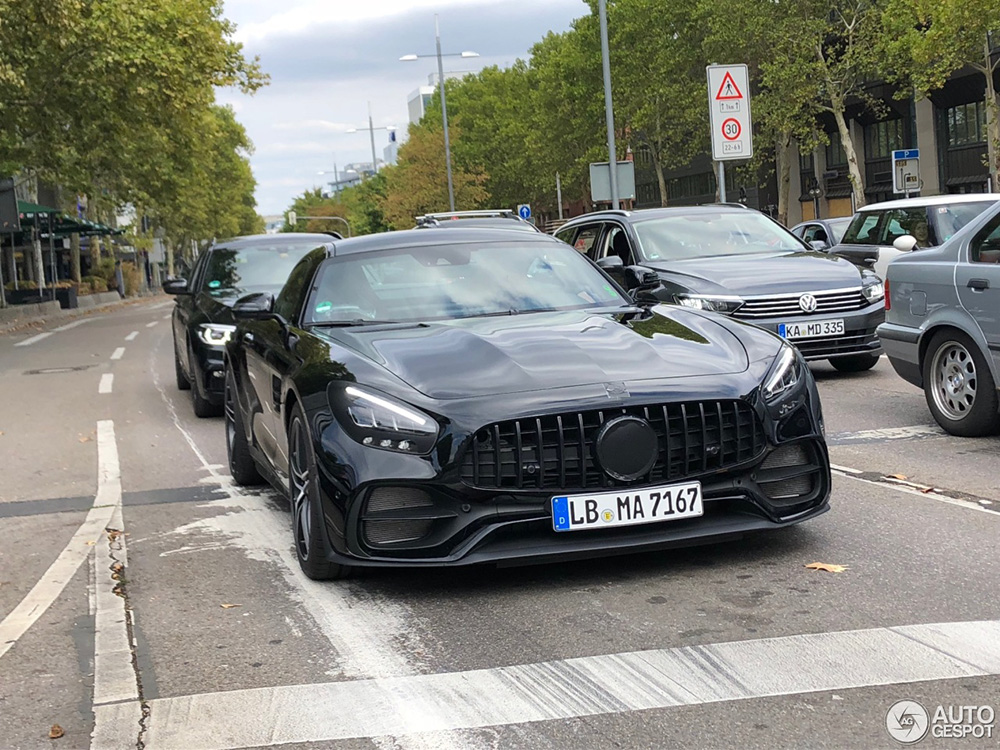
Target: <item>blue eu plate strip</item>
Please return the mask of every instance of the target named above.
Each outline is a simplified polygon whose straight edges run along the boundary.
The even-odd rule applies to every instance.
[[[554,530],[561,531],[570,530],[569,508],[568,497],[552,497],[553,523]]]
[[[778,333],[780,337],[786,338],[786,324],[779,324],[778,329]]]

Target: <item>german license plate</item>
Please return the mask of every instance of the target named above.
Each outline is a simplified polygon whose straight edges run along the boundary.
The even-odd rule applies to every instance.
[[[704,514],[700,481],[653,488],[552,497],[553,525],[555,531],[567,531],[626,526],[696,517]]]
[[[823,337],[842,335],[845,333],[844,319],[834,319],[832,320],[823,320],[795,323],[787,323],[779,324],[778,329],[779,335],[787,339],[793,339]]]

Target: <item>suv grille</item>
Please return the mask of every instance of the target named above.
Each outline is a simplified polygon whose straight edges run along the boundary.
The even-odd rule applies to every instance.
[[[625,486],[629,483],[613,479],[603,472],[594,458],[594,442],[601,425],[607,420],[623,414],[641,417],[647,420],[657,435],[659,446],[658,459],[643,482],[680,480],[708,472],[729,468],[756,458],[763,452],[766,443],[764,434],[751,405],[737,400],[675,403],[564,413],[497,423],[477,431],[466,451],[462,467],[462,481],[468,485],[484,489],[569,489]]]
[[[743,319],[755,319],[806,315],[799,305],[799,298],[805,294],[810,294],[817,299],[817,309],[812,314],[822,314],[860,310],[870,304],[863,294],[860,286],[852,289],[818,292],[812,292],[745,298],[745,303],[732,316]]]

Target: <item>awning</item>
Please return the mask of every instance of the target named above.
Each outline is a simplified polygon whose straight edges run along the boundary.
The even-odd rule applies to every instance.
[[[22,224],[35,227],[41,234],[42,238],[48,239],[51,218],[52,237],[59,239],[68,237],[73,234],[79,234],[83,236],[97,236],[118,235],[123,234],[122,230],[112,228],[100,223],[87,220],[74,218],[56,208],[18,200],[18,210]]]
[[[969,185],[980,184],[985,187],[988,175],[971,175],[951,177],[946,180],[946,185],[948,186]]]

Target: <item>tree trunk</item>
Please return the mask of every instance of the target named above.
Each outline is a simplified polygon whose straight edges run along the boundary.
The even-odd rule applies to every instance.
[[[864,181],[860,168],[857,155],[844,114],[843,102],[834,98],[832,110],[837,124],[842,146],[846,154],[849,171],[849,176],[854,196],[855,210],[866,205]]]
[[[39,290],[45,289],[45,283],[44,262],[41,242],[40,238],[33,241],[33,261],[35,266],[34,270]]]
[[[788,227],[788,216],[790,201],[790,186],[792,162],[791,134],[788,130],[779,135],[775,152],[778,177],[778,222]]]
[[[73,281],[81,283],[81,254],[80,237],[79,233],[74,233],[70,235],[70,248],[71,276]]]
[[[1000,176],[1000,155],[998,151],[1000,147],[1000,105],[997,100],[997,94],[994,84],[989,38],[987,37],[985,44],[985,66],[986,92],[985,99],[987,127],[988,167],[991,180],[991,191],[996,192],[1000,191],[1000,184],[998,180]]]
[[[90,266],[90,275],[97,275],[101,256],[101,249],[99,237],[91,236],[89,244]]]
[[[655,151],[650,147],[650,151],[656,174],[660,196],[660,206],[664,207],[668,206],[669,194],[668,196],[667,184],[662,164]]]
[[[174,253],[173,244],[170,240],[165,238],[164,242],[166,258],[167,272],[168,277],[172,278],[175,274],[174,259]]]

